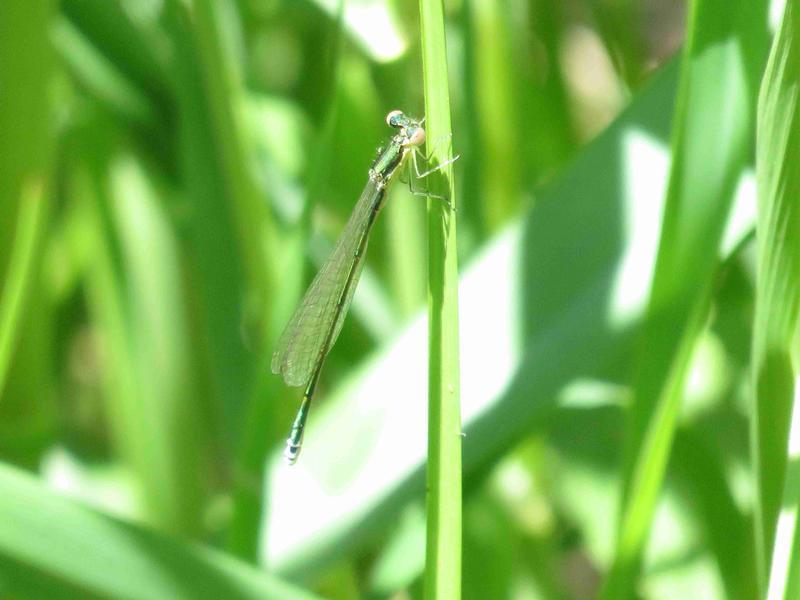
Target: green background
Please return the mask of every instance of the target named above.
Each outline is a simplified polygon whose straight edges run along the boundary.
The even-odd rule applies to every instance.
[[[425,563],[426,267],[425,203],[397,182],[372,236],[366,267],[347,322],[326,364],[298,466],[285,467],[279,456],[302,391],[288,388],[268,368],[275,343],[308,282],[331,248],[363,186],[375,151],[391,133],[383,121],[390,109],[423,116],[418,4],[402,0],[1,0],[0,22],[0,594],[12,597],[115,597],[422,598]],[[769,565],[772,532],[760,552],[754,519],[771,533],[784,486],[794,373],[791,351],[798,301],[768,274],[794,272],[797,219],[790,215],[755,243],[755,215],[772,199],[798,200],[791,167],[800,152],[796,131],[797,16],[786,18],[786,42],[766,79],[761,120],[757,121],[757,102],[778,11],[761,0],[451,0],[445,1],[453,138],[427,144],[453,144],[459,240],[464,489],[462,593],[465,598],[758,598],[758,564]],[[751,360],[760,372],[757,389],[771,398],[752,438],[754,390]],[[756,130],[766,142],[756,171]],[[764,491],[763,507],[757,500],[756,473]],[[751,446],[762,461],[754,473]]]

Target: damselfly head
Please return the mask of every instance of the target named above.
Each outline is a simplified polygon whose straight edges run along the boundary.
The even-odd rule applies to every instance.
[[[407,138],[403,145],[406,146],[421,146],[425,141],[425,130],[421,126],[415,125],[407,127],[405,131]]]
[[[425,132],[420,123],[409,117],[399,110],[394,110],[387,115],[386,121],[389,126],[401,129],[400,136],[405,139],[402,141],[402,145],[407,147],[412,146],[419,146],[423,144],[425,140]]]

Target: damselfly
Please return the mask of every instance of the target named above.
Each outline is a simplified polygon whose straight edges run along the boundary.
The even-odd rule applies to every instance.
[[[301,448],[306,420],[317,383],[326,357],[338,337],[360,276],[369,235],[376,218],[385,201],[387,186],[410,155],[417,177],[423,177],[447,164],[443,164],[425,173],[419,173],[416,167],[416,153],[425,141],[425,131],[421,123],[396,110],[389,113],[386,119],[388,125],[399,130],[379,152],[369,171],[366,185],[336,245],[309,287],[282,335],[272,358],[271,366],[273,373],[281,375],[288,386],[306,386],[302,402],[287,440],[284,455],[289,464],[295,464]]]

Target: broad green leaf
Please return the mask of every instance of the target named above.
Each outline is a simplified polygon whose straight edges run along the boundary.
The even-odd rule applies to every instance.
[[[16,597],[51,597],[202,598],[228,598],[313,599],[313,595],[215,551],[196,545],[183,543],[148,530],[112,518],[82,506],[44,487],[29,475],[5,465],[0,465],[0,515],[0,592]]]

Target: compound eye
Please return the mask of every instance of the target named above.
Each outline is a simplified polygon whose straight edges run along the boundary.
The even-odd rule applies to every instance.
[[[400,110],[394,110],[387,114],[386,121],[387,125],[392,127],[399,128],[405,125],[406,119],[404,113]]]
[[[425,141],[426,136],[424,128],[420,127],[414,128],[408,138],[407,145],[412,146],[421,146]]]

